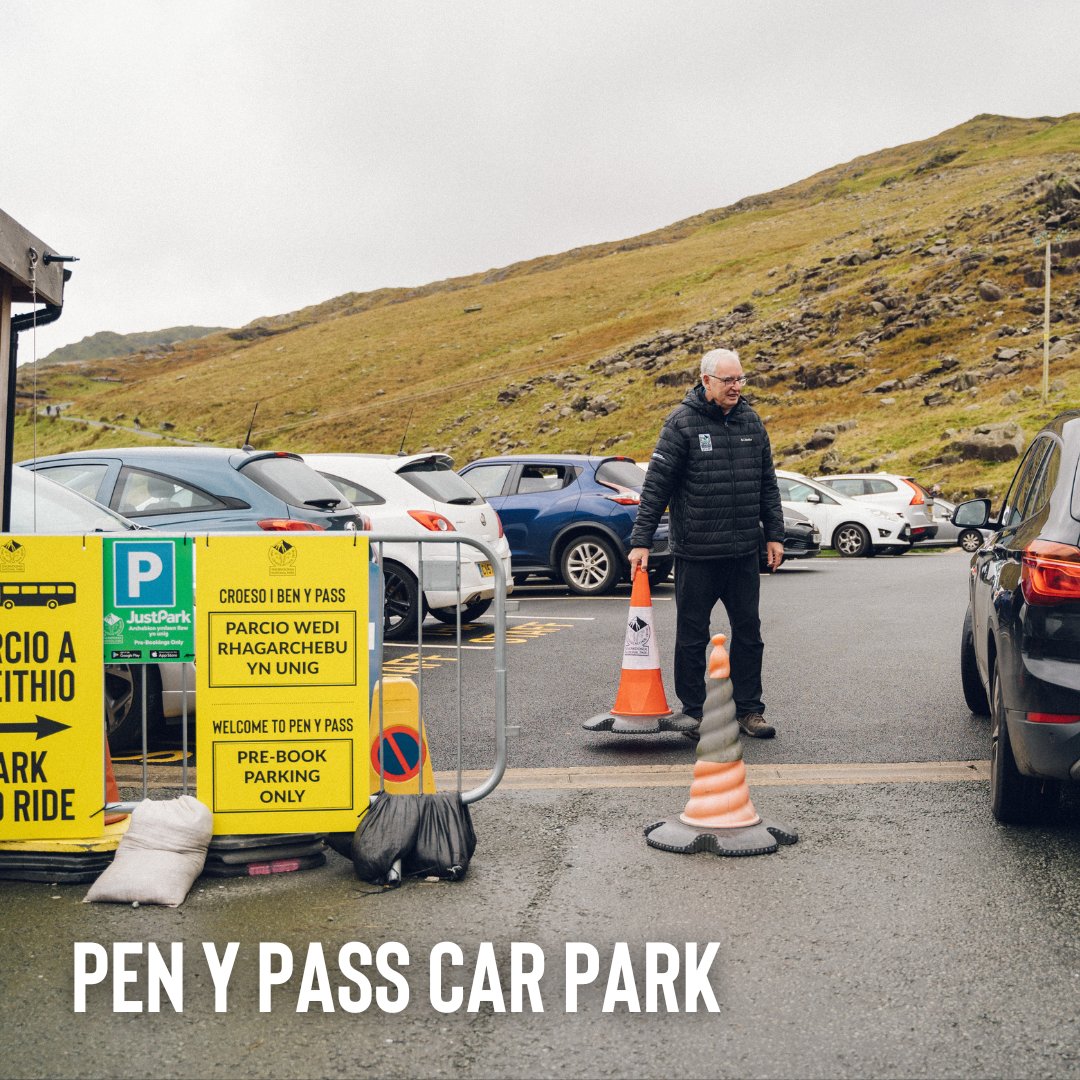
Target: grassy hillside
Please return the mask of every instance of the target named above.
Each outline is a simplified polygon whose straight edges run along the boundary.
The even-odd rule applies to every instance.
[[[419,288],[344,295],[317,306],[173,346],[162,355],[139,354],[38,371],[39,403],[65,403],[64,414],[125,428],[138,416],[141,428],[222,445],[240,445],[257,401],[256,445],[300,450],[397,451],[407,426],[406,449],[445,448],[459,461],[505,450],[613,451],[647,456],[663,417],[691,383],[701,351],[719,344],[737,347],[754,380],[747,394],[768,422],[779,464],[807,472],[879,468],[912,473],[955,494],[1002,488],[1016,460],[982,460],[977,428],[1014,423],[1013,443],[1023,444],[1048,416],[1080,401],[1078,242],[1059,243],[1054,256],[1051,401],[1042,405],[1042,233],[1065,240],[1080,227],[1080,113],[1060,118],[1017,119],[984,115],[925,141],[879,151],[774,191],[630,239],[582,248]],[[23,418],[17,433],[19,456],[83,446],[127,444],[140,437],[127,431]],[[28,390],[31,372],[20,368],[20,389]]]
[[[179,342],[201,337],[225,329],[220,327],[180,326],[161,330],[124,334],[106,331],[87,336],[77,342],[54,350],[40,360],[41,366],[130,355],[134,353],[152,351],[162,346],[167,347]]]

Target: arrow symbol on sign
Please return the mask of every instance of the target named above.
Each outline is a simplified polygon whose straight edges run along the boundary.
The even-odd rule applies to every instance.
[[[36,741],[66,729],[71,726],[50,719],[40,715],[36,715],[35,722],[13,723],[0,723],[0,734],[34,733]]]

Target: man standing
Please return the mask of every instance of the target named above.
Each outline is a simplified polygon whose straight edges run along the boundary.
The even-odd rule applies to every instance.
[[[716,348],[701,357],[701,381],[666,418],[647,472],[629,555],[631,575],[646,568],[652,539],[664,509],[669,506],[672,549],[674,554],[677,621],[674,667],[676,692],[686,715],[700,721],[705,697],[706,648],[710,638],[711,611],[718,599],[725,605],[731,628],[731,676],[739,726],[747,736],[773,738],[776,729],[765,721],[761,681],[763,647],[759,614],[759,521],[764,529],[769,570],[776,570],[783,558],[784,522],[769,438],[760,418],[741,397],[746,380],[737,352]]]

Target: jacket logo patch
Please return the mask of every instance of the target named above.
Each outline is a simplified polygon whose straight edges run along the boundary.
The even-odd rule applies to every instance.
[[[749,443],[753,442],[753,437],[740,437],[739,441],[745,443]]]
[[[711,434],[707,433],[699,434],[699,443],[701,451],[711,452],[713,448]]]

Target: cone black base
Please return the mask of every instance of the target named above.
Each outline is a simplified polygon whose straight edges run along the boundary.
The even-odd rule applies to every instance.
[[[664,716],[645,716],[641,717],[617,716],[611,713],[604,713],[590,719],[582,723],[583,729],[589,731],[610,731],[615,734],[654,734],[664,732],[681,732],[696,730],[697,724],[689,721],[688,717],[671,714]]]
[[[678,819],[650,823],[644,830],[647,844],[660,850],[683,854],[710,851],[719,856],[746,856],[774,853],[780,844],[788,845],[797,842],[798,834],[793,830],[765,820],[750,826],[721,829],[712,829],[690,826]]]

